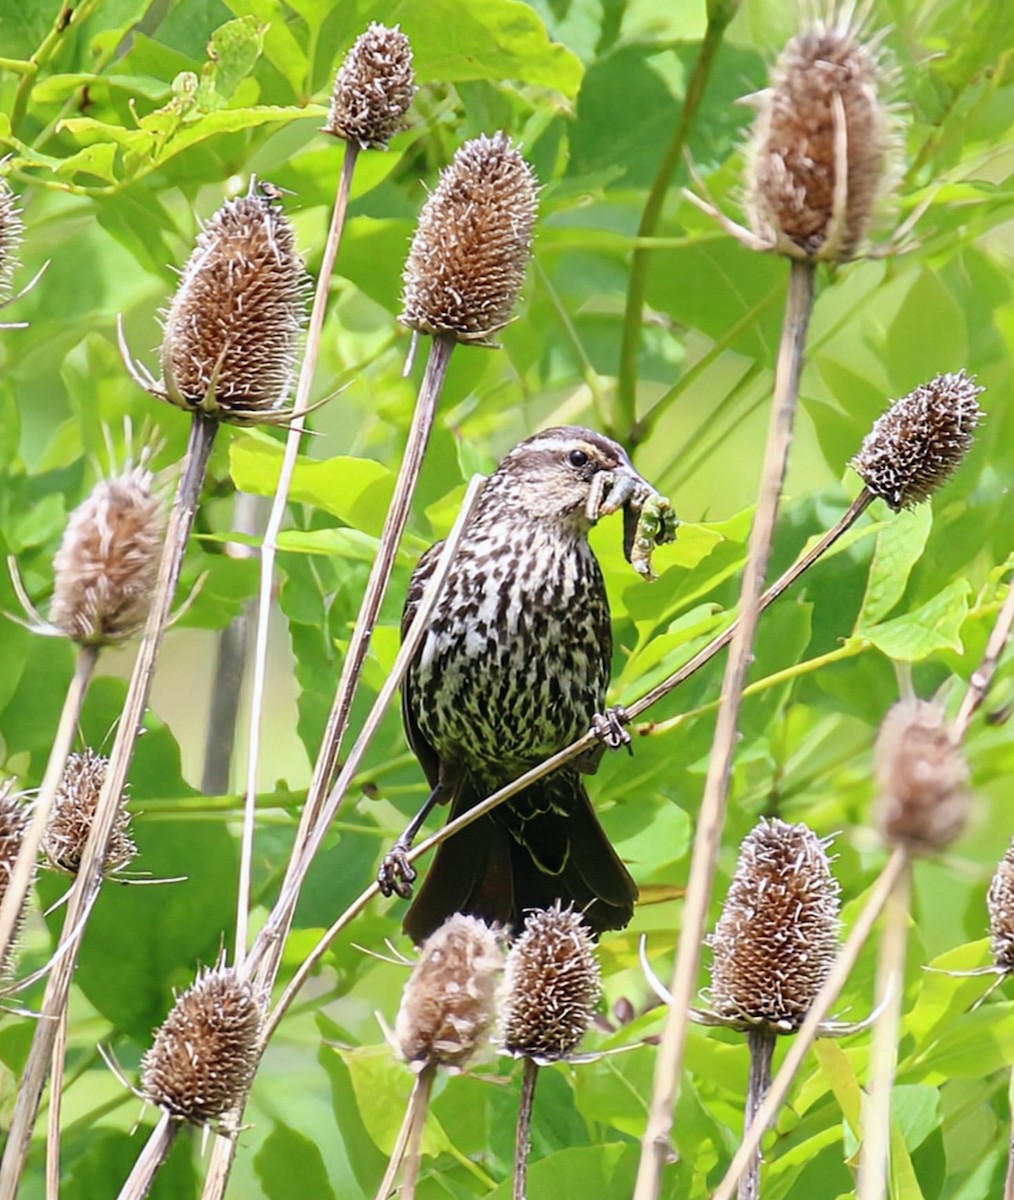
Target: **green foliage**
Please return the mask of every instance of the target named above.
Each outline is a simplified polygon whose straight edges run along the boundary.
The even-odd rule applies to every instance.
[[[312,416],[282,536],[254,860],[255,929],[275,898],[405,440],[422,366],[401,377],[410,336],[398,326],[401,263],[425,191],[464,139],[503,127],[522,144],[543,185],[534,269],[502,349],[456,351],[420,488],[353,713],[354,733],[393,663],[402,598],[415,557],[451,525],[465,480],[538,426],[575,421],[614,428],[644,474],[671,495],[685,525],[654,559],[660,579],[649,587],[624,563],[617,517],[594,530],[614,613],[613,701],[630,703],[684,662],[727,622],[745,558],[785,294],[786,263],[741,247],[682,196],[679,166],[649,256],[637,369],[637,432],[618,422],[615,383],[634,237],[684,102],[705,29],[707,4],[549,0],[76,0],[0,0],[0,149],[27,226],[18,286],[49,261],[47,274],[3,316],[29,325],[0,331],[0,555],[13,554],[35,604],[49,604],[52,559],[69,513],[144,425],[162,442],[155,461],[170,489],[186,438],[186,418],[136,390],[115,348],[118,313],[135,354],[153,368],[158,318],[203,221],[254,175],[279,185],[311,271],[316,271],[344,152],[319,132],[340,58],[371,19],[400,24],[412,41],[420,88],[409,129],[359,160],[312,400],[332,399]],[[922,212],[909,253],[822,269],[773,569],[779,571],[841,515],[859,485],[846,465],[885,404],[939,372],[968,368],[986,387],[987,418],[967,462],[930,506],[895,516],[880,504],[762,620],[736,759],[713,918],[744,835],[762,813],[806,822],[834,842],[849,924],[884,860],[870,827],[872,743],[904,662],[922,696],[949,681],[952,710],[982,655],[1008,579],[1014,524],[1014,279],[1011,257],[1014,8],[992,0],[882,0],[871,16],[896,64],[905,156],[894,221]],[[168,637],[130,784],[143,887],[107,881],[88,931],[72,996],[62,1166],[65,1196],[115,1196],[141,1146],[137,1101],[112,1078],[94,1048],[110,1044],[130,1078],[173,996],[233,941],[244,733],[229,795],[200,794],[217,635],[258,592],[257,565],[234,551],[259,539],[239,529],[235,493],[275,494],[283,437],[244,429],[221,435],[183,582],[205,581]],[[607,999],[587,1050],[630,1050],[540,1072],[529,1193],[556,1199],[630,1196],[663,1019],[638,964],[640,937],[659,976],[669,975],[722,673],[720,659],[660,703],[637,732],[634,757],[608,756],[589,786],[610,835],[643,889],[634,923],[601,944]],[[980,816],[946,859],[918,864],[893,1121],[894,1196],[984,1199],[1001,1193],[1009,1128],[1014,1009],[1004,989],[970,1013],[989,980],[945,973],[987,964],[985,886],[1014,829],[1005,783],[1014,767],[1014,726],[976,721],[967,742]],[[373,956],[400,937],[401,902],[376,900],[330,951],[267,1054],[255,1084],[230,1194],[247,1198],[374,1196],[402,1117],[412,1078],[385,1044],[374,1013],[393,1023],[406,969]],[[765,1196],[825,1200],[852,1194],[870,1035],[818,1044],[766,1144]],[[394,713],[389,713],[307,886],[284,962],[290,976],[327,925],[358,895],[425,790]],[[502,1058],[437,1083],[425,1140],[419,1197],[509,1196],[519,1067]],[[779,0],[744,0],[726,33],[687,146],[718,204],[735,214],[749,111],[733,101],[760,88],[796,14]],[[740,1136],[748,1057],[738,1034],[693,1030],[664,1195],[697,1200],[718,1184]],[[0,770],[37,788],[74,662],[69,646],[0,621]],[[108,745],[131,661],[130,648],[104,654],[81,721],[82,743]],[[19,974],[43,965],[63,920],[64,877],[44,876],[26,931]],[[32,1029],[23,1016],[0,1017],[0,1126],[7,1128]],[[198,1137],[182,1136],[151,1195],[168,1200],[197,1196],[205,1167]],[[875,953],[867,948],[837,1007],[853,1020],[872,1005]],[[23,1196],[43,1197],[43,1133],[38,1129]],[[1002,713],[1013,698],[1011,667],[1002,665],[989,706]],[[0,610],[19,606],[4,575]]]

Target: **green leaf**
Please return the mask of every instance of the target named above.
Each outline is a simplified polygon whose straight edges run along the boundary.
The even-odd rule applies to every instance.
[[[586,1200],[590,1196],[618,1196],[628,1194],[635,1175],[638,1155],[636,1146],[613,1143],[564,1150],[530,1164],[528,1175],[528,1187],[531,1195],[551,1197],[555,1200]],[[490,1200],[509,1200],[513,1193],[512,1180],[507,1180],[490,1194]]]
[[[869,628],[884,619],[904,594],[912,568],[923,553],[932,525],[931,505],[924,504],[913,510],[903,510],[878,534],[865,595],[856,630],[861,635]]]
[[[219,108],[231,99],[240,84],[251,72],[262,51],[265,28],[255,17],[247,16],[227,23],[215,31],[209,42],[207,50],[209,62],[205,65],[197,95],[197,103],[206,110]]]
[[[295,1196],[312,1197],[327,1200],[335,1195],[329,1181],[320,1150],[311,1140],[282,1122],[277,1121],[254,1158],[254,1167],[268,1200],[291,1200]]]
[[[965,579],[955,579],[925,604],[909,613],[866,629],[862,635],[886,655],[898,661],[917,662],[940,650],[948,649],[960,652],[963,647],[958,634],[968,611],[968,598],[972,587]]]

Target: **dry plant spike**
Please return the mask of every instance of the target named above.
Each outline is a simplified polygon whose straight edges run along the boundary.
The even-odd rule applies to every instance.
[[[1014,840],[998,865],[990,885],[987,897],[987,904],[990,922],[991,951],[998,971],[1005,976],[1014,973]]]
[[[789,41],[772,72],[770,87],[757,95],[758,113],[749,143],[745,207],[752,234],[772,250],[797,258],[839,261],[854,257],[867,237],[878,202],[893,181],[892,152],[896,141],[888,108],[882,98],[886,73],[875,46],[862,40],[846,14],[833,23],[816,22]]]
[[[544,1063],[570,1057],[589,1028],[601,996],[601,973],[592,937],[580,914],[557,903],[552,908],[535,910],[528,915],[523,932],[512,945],[506,960],[501,1036],[505,1050],[512,1055],[531,1058]]]
[[[12,300],[13,276],[18,264],[18,251],[24,234],[24,226],[17,203],[17,198],[4,179],[0,177],[0,309]]]
[[[975,378],[962,371],[938,375],[896,402],[877,420],[850,464],[863,480],[869,491],[883,500],[895,511],[914,506],[926,500],[950,478],[960,465],[972,445],[974,432],[984,416],[977,399],[985,389],[977,385]]]
[[[92,825],[108,766],[108,759],[89,748],[68,757],[55,797],[53,811],[42,842],[42,851],[52,868],[71,874],[77,874]],[[130,834],[130,813],[122,806],[112,829],[105,853],[104,872],[111,875],[126,866],[136,857],[137,848]]]
[[[218,1125],[225,1121],[233,1107],[243,1099],[252,1080],[259,1055],[263,1008],[251,983],[240,978],[236,971],[220,965],[202,971],[192,986],[176,998],[174,1006],[155,1035],[152,1047],[144,1055],[141,1066],[142,1089],[147,1100],[179,1119],[198,1125]]]
[[[146,619],[154,591],[165,526],[164,500],[155,487],[147,452],[142,452],[139,463],[117,476],[98,482],[83,503],[72,513],[54,562],[54,591],[50,614],[53,626],[79,644],[99,646],[123,640],[138,631]]]
[[[961,834],[967,819],[970,799],[967,787],[969,774],[961,746],[941,707],[935,703],[913,699],[900,701],[890,710],[881,725],[875,748],[874,767],[878,793],[875,821],[886,842],[915,854],[933,853],[948,846]]]
[[[762,820],[743,841],[735,871],[719,921],[709,941],[713,954],[710,1000],[714,1013],[730,1022],[766,1026],[778,1033],[795,1031],[802,1022],[829,973],[840,945],[839,886],[831,871],[826,842],[804,824],[791,825],[778,819]]]
[[[29,821],[30,813],[15,789],[14,780],[7,780],[0,787],[0,901],[7,891]],[[0,965],[0,977],[4,976],[9,970],[24,914],[24,901],[15,920],[14,932]]]
[[[396,26],[390,28],[374,21],[356,41],[344,59],[335,79],[328,118],[323,131],[350,142],[362,149],[387,149],[390,139],[405,127],[405,117],[416,91],[411,47],[408,37]]]
[[[405,325],[420,332],[447,336],[459,342],[490,345],[495,334],[510,322],[531,253],[537,206],[538,183],[534,172],[505,133],[500,132],[491,137],[481,136],[462,145],[422,209],[403,275],[403,311],[399,319]]]
[[[297,348],[304,321],[308,279],[296,250],[294,230],[275,201],[275,192],[259,193],[252,187],[249,195],[225,202],[198,237],[196,246],[183,271],[179,287],[165,315],[161,357],[163,382],[148,390],[179,407],[237,424],[283,423],[294,414],[281,408],[293,384]]]
[[[395,1026],[395,1038],[403,1056],[416,1071],[429,1064],[461,1068],[484,1043],[494,1019],[495,991],[504,962],[498,930],[473,917],[455,913],[423,943],[417,963],[405,987]]]

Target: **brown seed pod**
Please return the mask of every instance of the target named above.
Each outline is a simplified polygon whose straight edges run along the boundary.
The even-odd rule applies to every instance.
[[[762,819],[742,842],[735,872],[715,932],[709,939],[713,955],[710,1002],[717,1015],[735,1024],[765,1025],[777,1032],[791,1032],[800,1026],[831,969],[839,944],[839,886],[831,872],[826,843],[803,824],[791,825],[779,819]]]
[[[251,423],[267,419],[283,403],[292,386],[298,342],[304,319],[307,276],[295,249],[295,234],[271,191],[227,201],[198,237],[197,245],[183,271],[181,282],[165,316],[162,354],[163,390],[166,398],[186,410],[202,410],[228,422]]]
[[[102,645],[122,640],[135,632],[146,619],[156,580],[165,520],[163,498],[154,490],[152,474],[143,456],[141,463],[118,476],[98,482],[82,504],[71,515],[54,562],[54,590],[50,615],[53,623],[64,635],[81,644]]]
[[[938,704],[919,700],[902,700],[888,712],[881,725],[875,746],[874,769],[878,793],[875,821],[886,842],[906,846],[912,853],[931,853],[949,845],[959,836],[967,820],[970,799],[967,787],[969,773],[962,749]]]
[[[17,198],[4,179],[0,178],[0,306],[11,297],[13,275],[18,263],[17,255],[24,231],[24,227],[17,204]]]
[[[423,333],[448,336],[459,342],[491,344],[491,338],[511,320],[531,251],[537,207],[537,181],[533,171],[505,133],[498,133],[491,137],[481,136],[464,144],[441,175],[439,184],[422,209],[404,272],[402,324]]]
[[[6,780],[0,786],[0,902],[2,902],[8,888],[14,868],[30,819],[30,812],[15,789],[14,780]],[[15,934],[11,941],[12,946],[16,944],[24,914],[25,903],[17,919]],[[11,957],[8,953],[0,967],[0,975],[6,973],[10,967]]]
[[[391,29],[374,21],[349,50],[336,76],[328,119],[323,131],[359,145],[362,149],[387,147],[389,140],[405,126],[405,117],[415,93],[411,43],[397,25]]]
[[[234,969],[219,966],[201,971],[193,985],[178,997],[170,1013],[155,1034],[153,1045],[143,1056],[141,1066],[142,1089],[146,1099],[177,1118],[197,1124],[220,1122],[244,1097],[256,1070],[263,1011],[250,981],[241,980]]]
[[[974,432],[984,415],[976,399],[985,389],[976,385],[975,378],[962,371],[939,375],[896,402],[878,419],[850,464],[874,495],[881,498],[895,511],[914,506],[926,500],[949,479],[964,459],[974,440]]]
[[[42,851],[53,868],[72,874],[77,874],[90,832],[107,770],[109,759],[87,748],[82,752],[69,755],[54,800],[53,812],[42,841]],[[121,804],[108,843],[104,860],[104,872],[110,874],[122,869],[136,857],[137,848],[130,834],[130,814]]]
[[[854,29],[817,24],[794,37],[786,46],[772,74],[770,87],[762,94],[748,150],[745,210],[754,233],[773,248],[795,257],[840,260],[853,256],[868,233],[876,204],[890,179],[888,163],[894,140],[889,116],[880,94],[885,73],[873,48],[860,41]]]
[[[403,1057],[418,1068],[435,1064],[461,1068],[483,1043],[493,1020],[497,978],[504,965],[498,930],[471,916],[453,914],[421,946],[420,957],[406,985],[395,1025],[395,1036]]]
[[[601,996],[601,973],[592,936],[578,913],[561,907],[559,902],[551,908],[530,912],[521,935],[509,950],[505,975],[505,996],[500,1032],[505,1049],[510,1053],[540,1060],[557,1061],[573,1053],[591,1024]]]
[[[1012,841],[996,870],[988,892],[987,901],[990,923],[991,949],[997,967],[1004,975],[1014,973],[1014,841]]]

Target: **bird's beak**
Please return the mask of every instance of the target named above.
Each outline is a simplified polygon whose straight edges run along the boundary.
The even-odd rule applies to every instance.
[[[613,470],[604,475],[605,492],[598,506],[597,516],[604,516],[618,511],[632,501],[639,506],[650,496],[656,494],[656,490],[635,470],[629,461],[623,461]]]

